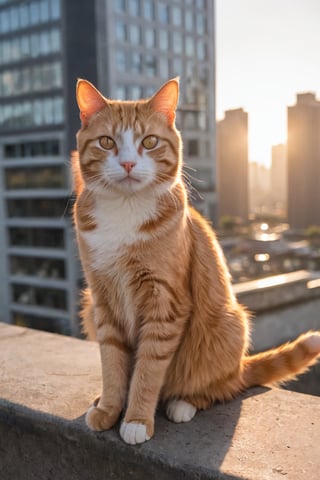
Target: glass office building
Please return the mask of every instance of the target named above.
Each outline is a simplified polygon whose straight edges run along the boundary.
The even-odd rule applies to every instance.
[[[75,148],[75,134],[79,126],[79,117],[74,95],[76,79],[82,77],[92,81],[107,97],[134,99],[150,95],[168,78],[179,75],[181,79],[181,95],[177,123],[183,134],[186,163],[196,171],[192,173],[194,186],[200,193],[191,195],[197,207],[213,219],[215,214],[214,22],[213,2],[202,0],[118,0],[114,1],[98,0],[0,0],[0,236],[1,240],[0,259],[0,320],[8,322],[57,332],[77,334],[79,330],[77,318],[79,290],[81,283],[81,269],[79,265],[70,212],[72,204],[69,158],[71,150]]]

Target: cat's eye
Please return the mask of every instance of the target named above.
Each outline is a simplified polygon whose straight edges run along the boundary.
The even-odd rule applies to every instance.
[[[155,148],[158,143],[158,137],[157,137],[154,135],[150,135],[146,137],[142,140],[142,143],[143,147],[147,149],[151,149]]]
[[[103,149],[110,150],[114,148],[115,144],[115,142],[111,137],[107,136],[103,136],[99,138],[99,143]]]

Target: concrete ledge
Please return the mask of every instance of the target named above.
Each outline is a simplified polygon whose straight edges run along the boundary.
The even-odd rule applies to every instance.
[[[100,369],[98,348],[96,344],[51,334],[0,324],[0,479],[5,480],[60,480],[121,479],[144,480],[230,479],[264,480],[268,479],[315,480],[319,478],[320,462],[319,450],[320,438],[320,398],[274,389],[254,389],[226,405],[217,405],[207,411],[199,413],[192,422],[182,425],[170,424],[160,410],[156,420],[156,435],[150,442],[136,447],[127,446],[119,439],[118,426],[110,431],[98,434],[88,430],[84,422],[84,413],[100,389]]]
[[[239,301],[248,307],[252,311],[258,313],[278,309],[282,307],[299,303],[307,302],[320,297],[320,272],[313,272],[305,270],[301,270],[285,274],[277,275],[241,283],[233,285],[233,289]]]

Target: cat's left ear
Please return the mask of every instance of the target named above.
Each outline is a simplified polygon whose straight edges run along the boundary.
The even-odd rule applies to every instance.
[[[173,125],[175,120],[176,109],[178,104],[179,94],[179,78],[177,77],[171,80],[170,80],[163,85],[153,96],[150,101],[153,109],[156,112],[162,113],[166,115],[169,127]]]
[[[76,90],[76,95],[77,101],[80,111],[80,116],[83,127],[87,126],[91,116],[106,107],[107,103],[106,100],[100,92],[89,82],[80,78],[77,83]]]

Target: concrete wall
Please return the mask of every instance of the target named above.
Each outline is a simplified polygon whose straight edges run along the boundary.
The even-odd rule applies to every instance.
[[[89,431],[84,422],[84,413],[101,388],[99,354],[97,344],[57,335],[0,324],[0,480],[90,480],[96,479],[167,480],[216,479],[279,480],[285,478],[292,480],[317,480],[320,467],[319,447],[320,441],[320,398],[280,390],[263,388],[252,389],[226,405],[217,405],[204,412],[199,412],[190,423],[177,425],[169,422],[160,407],[156,419],[155,438],[140,446],[127,446],[119,439],[118,426],[107,432],[97,433]]]

